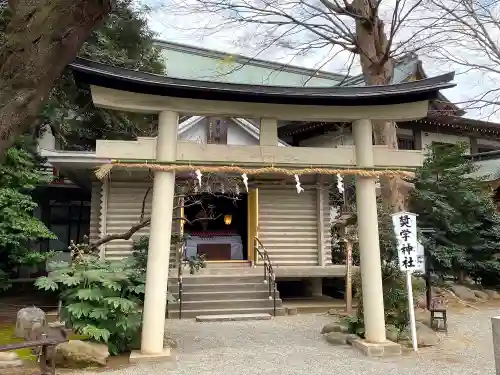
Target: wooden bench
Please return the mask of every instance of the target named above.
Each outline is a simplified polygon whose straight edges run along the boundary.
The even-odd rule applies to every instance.
[[[429,308],[430,314],[430,327],[433,328],[435,322],[436,326],[436,330],[439,330],[439,321],[443,321],[443,329],[446,333],[448,332],[447,327],[448,329],[447,322],[447,302],[445,298],[441,297],[433,297],[430,304]]]
[[[49,356],[49,349],[54,349],[56,345],[67,341],[67,339],[55,339],[43,338],[39,340],[27,341],[5,345],[0,345],[0,352],[7,351],[11,351],[20,349],[31,348],[41,348],[37,361],[42,375],[55,375],[55,367],[54,356],[52,352]]]

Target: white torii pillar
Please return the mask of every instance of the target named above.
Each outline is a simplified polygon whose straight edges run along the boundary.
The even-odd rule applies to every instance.
[[[384,310],[380,252],[378,226],[377,206],[376,201],[376,182],[374,177],[368,177],[356,176],[356,196],[358,235],[359,242],[363,304],[366,342],[376,344],[386,342]],[[372,125],[370,120],[362,119],[353,122],[352,126],[354,138],[356,163],[358,167],[374,167],[374,161],[372,139]]]
[[[144,303],[142,332],[140,353],[133,353],[129,359],[133,362],[155,358],[170,357],[170,348],[164,348],[164,336],[167,292],[167,285],[168,281],[173,205],[175,185],[175,172],[156,171],[154,175],[151,218]],[[178,124],[178,113],[170,111],[164,111],[159,114],[158,129],[156,144],[156,160],[163,162],[172,162],[176,160]]]

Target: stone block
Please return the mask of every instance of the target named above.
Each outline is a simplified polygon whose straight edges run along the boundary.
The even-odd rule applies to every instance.
[[[18,367],[23,366],[23,361],[19,359],[19,356],[14,352],[0,352],[0,369],[3,368],[7,368]]]
[[[174,358],[171,354],[170,348],[164,348],[162,352],[153,354],[142,353],[139,351],[132,351],[129,357],[129,363],[134,364],[148,363],[155,362],[174,362]]]
[[[347,335],[343,333],[339,332],[329,332],[324,335],[325,338],[328,343],[335,345],[346,345],[347,343],[346,338],[347,340]]]
[[[479,290],[475,290],[473,291],[476,297],[483,300],[488,300],[489,298],[489,294],[484,291]]]
[[[47,326],[46,316],[45,312],[39,308],[35,307],[26,307],[28,308],[23,308],[18,311],[17,315],[15,332],[15,336],[27,340],[29,339],[29,335],[31,332],[35,324],[43,328]]]
[[[5,361],[0,360],[0,369],[7,368],[20,367],[24,365],[23,361],[18,359],[19,360]]]
[[[474,292],[469,288],[463,285],[460,285],[456,284],[451,286],[451,290],[457,295],[457,297],[465,301],[477,301],[477,298]]]
[[[361,338],[358,335],[354,334],[347,334],[346,337],[346,344],[352,346],[354,341],[355,341]]]
[[[298,315],[298,309],[295,307],[288,307],[290,308],[286,308],[287,315]]]
[[[365,355],[369,357],[387,357],[400,356],[402,352],[401,345],[390,341],[386,341],[382,343],[370,343],[365,340],[361,339],[357,339],[352,342],[352,346],[363,353]]]
[[[496,300],[500,299],[500,295],[496,290],[492,290],[486,289],[483,291],[488,294],[489,299]]]
[[[57,345],[55,349],[54,360],[57,366],[71,368],[82,368],[94,366],[106,366],[108,358],[110,354],[106,345],[88,341],[74,340],[73,340]]]
[[[253,314],[234,314],[212,315],[200,315],[196,317],[196,322],[215,322],[236,321],[240,321],[263,320],[269,320],[272,318],[270,314],[264,313],[257,313]]]
[[[321,334],[324,334],[332,332],[338,332],[347,333],[347,327],[344,326],[338,323],[328,323],[330,324],[326,324],[322,329]]]

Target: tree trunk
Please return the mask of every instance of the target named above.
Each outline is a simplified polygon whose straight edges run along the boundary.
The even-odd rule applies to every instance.
[[[112,0],[10,0],[9,5],[12,12],[12,17],[0,39],[0,156],[1,158],[17,136],[29,130],[39,114],[45,100],[68,63],[73,61],[82,45],[95,27],[104,19],[111,9]]]
[[[386,85],[391,83],[393,72],[393,64],[388,53],[388,42],[386,34],[384,30],[384,23],[378,18],[378,8],[375,0],[354,0],[352,5],[358,15],[362,15],[363,19],[356,19],[356,35],[358,46],[362,71],[367,85]],[[380,179],[382,196],[385,204],[394,212],[404,210],[405,204],[405,193],[401,188],[405,183],[398,177],[381,177]],[[373,125],[374,141],[375,145],[385,145],[393,149],[398,149],[396,130],[396,123],[389,121],[373,121]]]

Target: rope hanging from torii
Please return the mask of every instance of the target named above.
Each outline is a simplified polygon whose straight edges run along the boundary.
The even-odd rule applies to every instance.
[[[262,167],[244,167],[233,165],[202,166],[200,165],[161,163],[155,162],[153,163],[121,161],[112,159],[111,163],[102,166],[96,170],[95,174],[97,178],[101,180],[108,176],[112,169],[145,169],[154,171],[175,172],[191,172],[200,171],[206,173],[231,173],[251,175],[274,174],[279,174],[288,176],[313,175],[335,175],[339,174],[344,175],[370,177],[394,176],[410,178],[414,176],[414,172],[409,170],[380,168],[341,168],[317,167],[289,168],[272,166]]]

